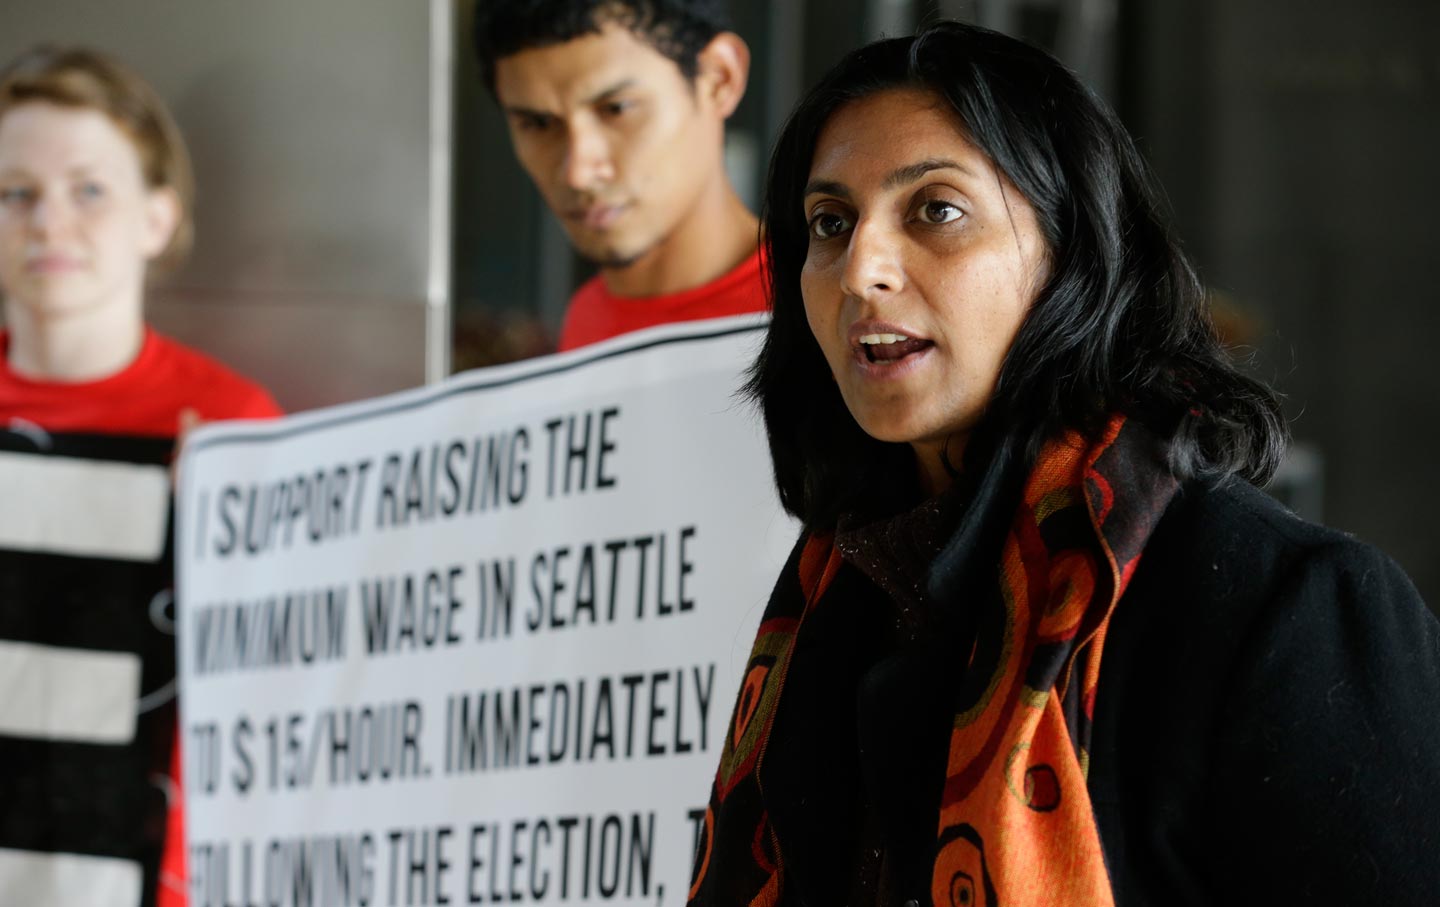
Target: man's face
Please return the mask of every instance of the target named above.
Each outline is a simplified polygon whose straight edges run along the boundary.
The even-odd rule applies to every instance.
[[[518,158],[582,255],[604,267],[625,267],[658,248],[692,209],[709,181],[722,177],[724,116],[708,98],[701,75],[693,85],[674,62],[624,28],[608,23],[600,32],[560,44],[523,51],[496,61],[495,91],[506,114]]]

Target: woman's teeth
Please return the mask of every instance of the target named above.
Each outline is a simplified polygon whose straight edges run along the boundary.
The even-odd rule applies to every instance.
[[[901,334],[886,332],[878,332],[859,336],[859,344],[865,358],[871,362],[894,362],[923,351],[934,344],[929,341]]]

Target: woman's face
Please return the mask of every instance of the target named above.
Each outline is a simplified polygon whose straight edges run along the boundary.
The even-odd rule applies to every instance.
[[[23,307],[34,319],[47,321],[119,306],[133,306],[138,314],[146,262],[164,250],[178,221],[178,205],[172,192],[146,187],[136,146],[109,117],[100,111],[35,102],[13,108],[0,119],[0,286],[8,304]]]
[[[800,282],[807,318],[847,406],[864,431],[882,441],[910,443],[920,457],[923,478],[942,476],[941,451],[954,462],[992,394],[1004,359],[1048,271],[1047,250],[1032,207],[983,153],[962,135],[957,115],[940,97],[919,89],[892,89],[851,102],[836,111],[819,134],[803,202],[810,240]]]

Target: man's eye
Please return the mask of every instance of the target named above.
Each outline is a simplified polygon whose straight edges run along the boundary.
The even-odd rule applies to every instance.
[[[555,121],[554,117],[538,114],[521,114],[516,117],[518,127],[524,131],[544,131],[550,128]]]
[[[850,224],[847,219],[837,214],[828,212],[821,212],[813,216],[809,223],[810,232],[815,238],[824,239],[833,238],[849,229]]]
[[[963,216],[963,212],[956,206],[947,202],[932,200],[925,203],[920,209],[919,216],[922,221],[928,224],[936,225],[948,223],[957,220]]]
[[[600,115],[610,118],[618,117],[630,110],[633,105],[630,101],[619,100],[603,102],[599,107]]]

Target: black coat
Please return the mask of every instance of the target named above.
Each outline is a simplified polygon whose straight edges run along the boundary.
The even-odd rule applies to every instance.
[[[1089,787],[1118,905],[1309,904],[1440,905],[1440,626],[1400,568],[1384,554],[1341,533],[1304,522],[1246,483],[1234,482],[1211,492],[1189,485],[1170,505],[1112,619],[1097,694]]]
[[[1382,553],[1341,533],[1303,522],[1249,484],[1233,480],[1216,489],[1188,483],[1166,508],[1112,617],[1102,656],[1091,737],[1088,788],[1118,907],[1244,904],[1440,905],[1440,627],[1400,569]],[[886,593],[847,561],[796,639],[771,724],[753,748],[765,751],[752,784],[739,782],[716,812],[709,880],[693,903],[719,907],[748,902],[766,879],[751,855],[772,847],[784,868],[783,906],[928,903],[938,802],[953,715],[941,681],[921,670],[894,671]],[[776,589],[767,617],[793,615],[803,603],[796,552]],[[861,864],[885,852],[884,880]],[[902,664],[927,665],[922,646]],[[770,688],[765,686],[754,711],[763,713]],[[756,816],[772,834],[756,837]]]

